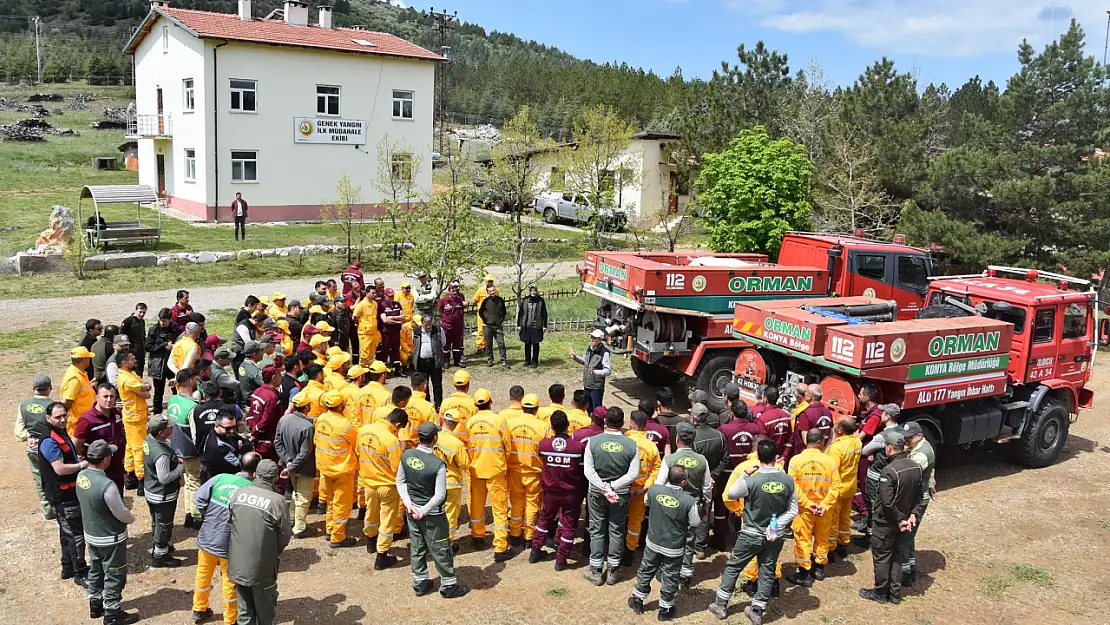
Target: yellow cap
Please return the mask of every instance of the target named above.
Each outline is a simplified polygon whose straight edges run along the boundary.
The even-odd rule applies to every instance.
[[[422,324],[423,320],[423,319],[422,315],[417,314],[413,316],[413,320],[417,325]]]
[[[325,321],[322,321],[314,326],[321,332],[334,332],[335,328]]]
[[[322,396],[322,402],[326,407],[333,408],[340,406],[344,403],[344,397],[339,391],[327,391]]]
[[[492,401],[492,395],[488,390],[484,389],[479,389],[475,392],[474,397],[475,403],[479,404],[483,404],[488,403]]]
[[[345,351],[337,345],[328,348],[327,352],[326,352],[328,356],[334,356]]]
[[[276,302],[278,300],[284,300],[286,299],[286,295],[279,291],[274,293],[273,294],[271,298],[271,299]]]
[[[287,332],[289,331],[289,324],[283,313],[277,321],[277,326],[281,328]]]
[[[539,405],[539,397],[535,394],[526,394],[522,400],[522,406],[526,408],[537,408]]]
[[[325,314],[324,310],[320,305],[314,305],[309,308],[309,314]]]
[[[265,296],[260,296],[259,299],[260,303],[264,304],[268,306],[270,302],[269,298]]]
[[[443,416],[445,420],[447,420],[458,423],[462,421],[461,413],[458,409],[452,408],[445,411]]]
[[[329,338],[324,336],[320,334],[317,334],[312,336],[309,343],[310,347],[315,347],[321,344],[325,344],[329,342]]]
[[[363,375],[369,371],[369,369],[361,365],[354,365],[348,370],[347,374],[351,379],[355,379]]]
[[[309,393],[302,391],[294,395],[291,400],[294,406],[299,407],[303,407],[308,405],[312,402]]]
[[[370,365],[368,371],[375,374],[388,373],[389,369],[385,363],[379,360],[374,360]]]
[[[337,370],[342,366],[351,360],[351,355],[342,351],[341,353],[333,355],[327,360],[327,367],[333,371]]]
[[[411,288],[411,283],[408,281],[403,281],[399,284],[401,288]]]
[[[76,359],[93,358],[95,355],[90,351],[86,348],[82,346],[78,346],[71,350],[71,358]]]
[[[470,374],[465,370],[461,369],[455,372],[453,379],[454,386],[462,386],[466,385],[470,383]]]
[[[495,281],[495,277],[491,274],[487,274],[485,277],[485,281],[488,282]]]

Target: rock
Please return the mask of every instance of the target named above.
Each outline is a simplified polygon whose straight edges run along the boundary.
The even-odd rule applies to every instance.
[[[192,262],[191,258],[195,255],[187,252],[182,252],[180,253],[176,253],[171,255],[172,258],[174,258],[175,262]]]
[[[241,250],[236,253],[236,259],[242,261],[251,259],[253,255],[253,250]]]
[[[52,249],[59,250],[72,243],[76,222],[72,210],[65,206],[55,205],[51,211],[49,228],[43,231],[36,243],[36,247],[41,250]]]
[[[216,253],[208,251],[197,253],[194,260],[191,259],[191,262],[202,264],[216,263],[218,260]]]
[[[290,250],[286,248],[283,249],[277,250],[276,249],[278,257],[289,257],[290,255]]]
[[[100,255],[104,260],[104,269],[147,267],[152,267],[157,265],[158,256],[148,252],[129,252],[127,253],[120,253]],[[96,256],[90,258],[96,258]]]
[[[235,259],[235,253],[228,251],[219,251],[215,253],[217,262],[226,262]]]
[[[10,257],[0,257],[0,275],[18,274],[18,260],[16,256]]]
[[[95,256],[86,258],[84,262],[84,267],[86,271],[100,271],[105,269],[105,257],[102,255]]]
[[[21,253],[16,255],[17,272],[21,275],[27,273],[48,273],[66,269],[68,265],[64,257],[60,254],[30,254]]]
[[[174,261],[173,256],[167,255],[161,255],[163,256],[158,256],[157,261],[157,266],[166,266],[171,265]]]
[[[269,257],[273,257],[277,255],[276,251],[273,249],[264,249],[258,251],[260,257],[264,258]]]

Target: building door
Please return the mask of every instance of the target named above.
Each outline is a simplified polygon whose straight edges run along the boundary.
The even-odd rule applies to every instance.
[[[678,181],[678,173],[672,170],[669,175],[668,205],[667,208],[668,214],[673,215],[678,212],[678,195],[677,191]]]
[[[157,171],[157,193],[160,198],[164,198],[166,187],[166,165],[165,156],[161,154],[156,155]]]
[[[161,88],[157,88],[157,99],[158,133],[160,135],[164,134],[164,115],[163,92]]]

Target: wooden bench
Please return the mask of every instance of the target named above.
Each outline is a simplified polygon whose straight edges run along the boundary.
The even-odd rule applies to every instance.
[[[150,243],[157,243],[160,239],[160,229],[157,227],[141,226],[138,221],[116,221],[112,222],[106,222],[102,228],[86,228],[86,232],[92,247],[107,249],[109,245],[115,244]]]

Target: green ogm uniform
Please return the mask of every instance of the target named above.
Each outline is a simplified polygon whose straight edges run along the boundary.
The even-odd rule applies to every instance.
[[[915,525],[904,540],[899,541],[898,548],[901,552],[902,569],[904,573],[914,574],[916,570],[916,536],[926,509],[930,500],[930,488],[933,482],[933,475],[936,461],[935,450],[927,440],[923,439],[919,446],[910,451],[910,457],[920,465],[924,464],[921,478],[922,502],[921,513]]]
[[[85,469],[79,473],[76,482],[76,493],[81,511],[85,542],[88,549],[90,570],[87,579],[88,599],[102,602],[106,611],[119,611],[127,576],[127,564],[126,543],[128,535],[126,524],[118,520],[105,502],[104,493],[109,487],[116,488],[115,483],[102,471],[95,469]]]
[[[180,480],[174,480],[167,484],[162,484],[158,479],[156,465],[158,458],[167,457],[172,471],[178,467],[178,456],[168,442],[164,442],[148,434],[143,443],[144,481],[145,498],[149,507],[151,519],[153,555],[160,556],[168,553],[172,536],[173,523],[180,487]]]
[[[704,497],[704,489],[710,469],[707,458],[689,448],[681,448],[665,458],[660,471],[660,476],[665,476],[669,471],[669,467],[680,466],[687,470],[687,479],[683,489],[695,500],[700,512],[711,504]],[[694,572],[693,564],[695,544],[697,540],[699,525],[690,526],[686,540],[685,552],[683,556],[681,574],[682,578],[691,578]]]
[[[41,480],[40,457],[37,450],[38,442],[50,436],[50,428],[46,420],[46,409],[54,401],[48,398],[32,397],[22,401],[19,407],[19,411],[30,438],[37,441],[27,446],[27,457],[42,509],[45,514],[50,514],[52,510],[43,490]]]
[[[202,450],[197,448],[197,444],[203,445],[203,441],[195,441],[196,436],[192,429],[188,419],[189,415],[199,403],[189,397],[179,393],[174,395],[167,401],[166,414],[178,427],[171,439],[184,458],[183,482],[182,487],[186,513],[199,520],[203,514],[196,508],[195,499],[196,493],[202,484],[200,479],[201,465],[199,456]]]
[[[419,520],[407,515],[410,538],[410,556],[414,587],[428,579],[427,554],[431,553],[440,578],[440,592],[455,585],[457,581],[454,566],[449,526],[442,502]],[[400,466],[404,473],[405,483],[411,503],[419,508],[425,505],[434,497],[438,472],[446,467],[445,463],[432,453],[410,448],[402,454]]]
[[[610,503],[602,492],[591,484],[588,491],[587,502],[589,517],[590,552],[589,565],[595,570],[600,570],[607,559],[610,570],[614,571],[619,567],[624,548],[627,529],[629,495],[627,491],[618,495],[618,503]],[[588,443],[594,469],[601,481],[609,483],[627,474],[638,453],[635,441],[621,434],[604,432],[589,438]],[[606,540],[608,536],[608,548],[606,552]]]
[[[643,557],[636,578],[633,595],[644,601],[650,592],[650,581],[660,572],[661,584],[659,607],[665,609],[672,607],[681,579],[680,569],[683,564],[691,530],[691,516],[696,515],[697,501],[692,495],[675,486],[655,484],[649,487],[646,494],[648,529]]]
[[[258,377],[261,371],[260,365],[247,357],[239,366],[238,371],[241,395],[240,400],[242,406],[247,406],[253,393],[259,386]]]
[[[774,581],[775,567],[784,542],[781,538],[781,534],[792,519],[784,516],[793,504],[795,509],[797,505],[793,479],[779,468],[760,468],[755,474],[741,478],[747,483],[748,491],[744,499],[742,526],[716,592],[716,602],[725,607],[734,593],[737,581],[745,566],[754,556],[758,563],[758,589],[752,600],[752,607],[761,612],[766,606]],[[779,540],[767,541],[766,532],[774,516],[779,518],[778,522]]]

